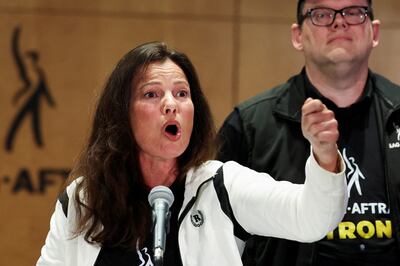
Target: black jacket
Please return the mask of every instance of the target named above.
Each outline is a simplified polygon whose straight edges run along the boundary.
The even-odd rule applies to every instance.
[[[266,91],[238,105],[225,121],[219,133],[221,148],[218,159],[224,161],[233,160],[258,171],[266,172],[278,180],[288,180],[295,183],[304,183],[304,166],[310,151],[308,142],[303,136],[301,130],[301,107],[306,99],[303,73],[290,78],[288,82]],[[369,77],[373,85],[372,99],[375,103],[379,119],[378,124],[381,141],[383,145],[385,175],[390,208],[392,214],[393,236],[400,242],[400,131],[400,87],[394,84],[380,75],[369,72]],[[302,244],[287,240],[255,237],[248,241],[243,257],[244,265],[262,265],[277,266],[312,265],[316,244]]]

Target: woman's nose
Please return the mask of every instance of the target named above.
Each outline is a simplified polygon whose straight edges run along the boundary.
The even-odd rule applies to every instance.
[[[175,114],[177,110],[176,104],[172,103],[166,103],[164,106],[163,110],[164,114]]]
[[[170,95],[166,95],[165,99],[164,100],[163,106],[163,110],[162,110],[165,115],[170,114],[175,114],[177,111],[177,105],[174,98]]]

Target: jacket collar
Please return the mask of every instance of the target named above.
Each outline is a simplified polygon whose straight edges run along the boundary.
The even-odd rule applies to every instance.
[[[292,121],[299,122],[301,121],[301,108],[306,98],[305,91],[305,82],[303,74],[305,75],[305,69],[303,68],[302,72],[290,78],[284,86],[277,98],[274,108],[274,113],[277,115]]]
[[[384,77],[371,71],[370,70],[369,74],[373,83],[376,93],[384,100],[387,105],[389,109],[393,109],[398,110],[400,109],[400,86],[391,82],[391,81]]]
[[[305,71],[304,67],[300,73],[290,78],[284,86],[277,98],[274,108],[274,114],[292,121],[299,122],[301,121],[301,108],[306,98],[306,88]],[[374,90],[385,102],[389,109],[400,109],[400,87],[382,76],[374,73],[369,70],[369,82],[372,82],[372,91],[367,94],[373,94]]]

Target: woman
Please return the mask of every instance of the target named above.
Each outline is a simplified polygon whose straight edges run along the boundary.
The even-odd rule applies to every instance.
[[[138,46],[123,57],[112,73],[99,100],[89,141],[72,173],[73,180],[60,197],[51,220],[50,230],[37,265],[152,265],[151,208],[147,200],[148,193],[154,186],[161,185],[170,187],[176,197],[171,209],[170,231],[167,237],[164,265],[241,265],[240,255],[247,235],[254,234],[278,237],[301,241],[314,241],[323,237],[338,224],[343,216],[347,201],[343,162],[337,151],[336,142],[338,135],[337,124],[332,114],[321,102],[309,99],[304,103],[302,120],[303,132],[312,145],[313,150],[306,166],[307,181],[304,186],[274,181],[269,175],[254,172],[233,162],[223,163],[211,160],[215,152],[215,131],[210,110],[203,94],[194,68],[188,58],[183,54],[167,48],[165,44],[155,42]]]

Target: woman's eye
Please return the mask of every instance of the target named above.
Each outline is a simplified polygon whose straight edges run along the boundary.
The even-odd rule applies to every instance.
[[[182,90],[178,92],[177,95],[179,97],[186,97],[190,94],[185,90]]]
[[[158,95],[154,92],[147,92],[143,95],[147,98],[153,98],[157,96]]]

